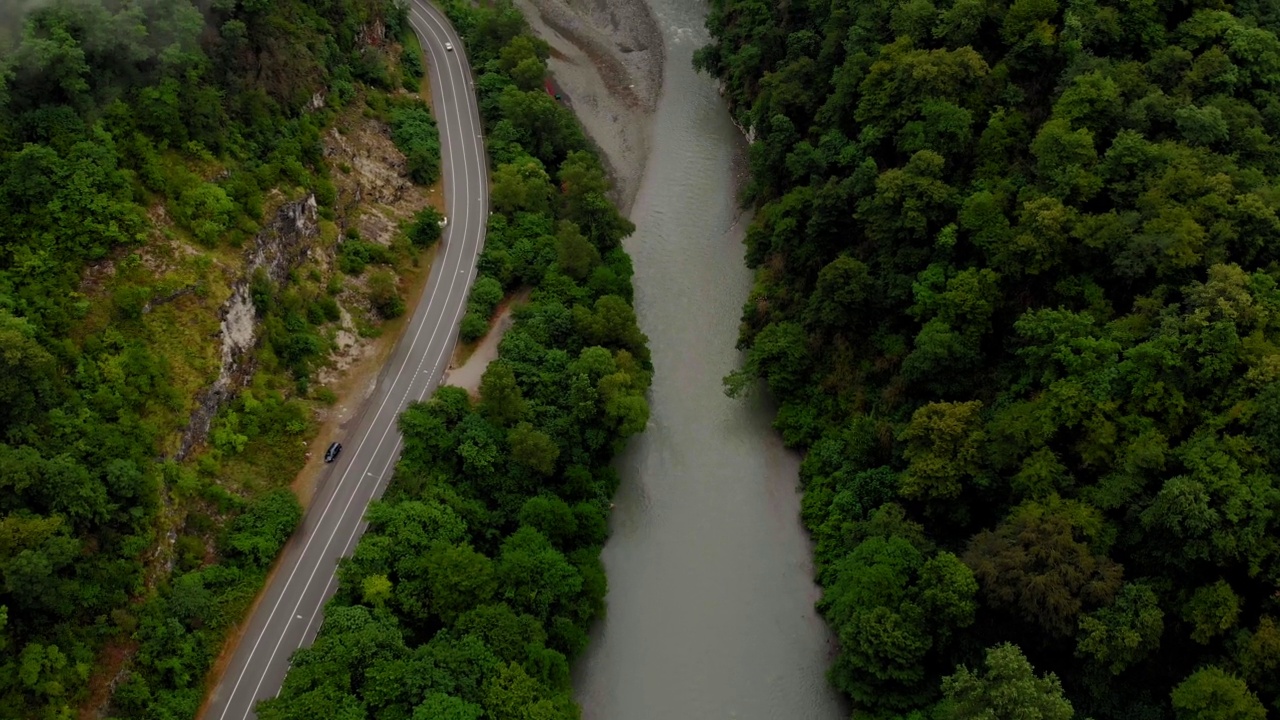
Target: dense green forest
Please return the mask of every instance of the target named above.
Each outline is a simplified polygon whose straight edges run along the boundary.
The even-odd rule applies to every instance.
[[[607,179],[571,113],[542,90],[548,46],[527,33],[521,15],[508,4],[478,10],[459,2],[447,7],[474,65],[493,169],[493,213],[469,312],[481,325],[505,293],[528,286],[533,291],[500,343],[500,356],[485,370],[477,402],[460,389],[443,386],[429,402],[413,405],[400,417],[404,452],[386,496],[368,510],[369,529],[338,572],[340,582],[314,646],[297,651],[279,697],[259,704],[259,717],[268,720],[383,718],[387,720],[576,719],[580,715],[570,690],[569,663],[586,646],[588,624],[602,612],[607,582],[598,556],[607,532],[608,507],[619,479],[609,463],[623,439],[644,429],[648,417],[649,355],[631,306],[631,264],[619,241],[634,229],[606,199]]]
[[[775,423],[790,444],[805,449],[803,517],[815,540],[821,608],[842,646],[829,677],[865,718],[1263,718],[1280,711],[1280,221],[1280,4],[1256,0],[714,0],[708,23],[714,42],[697,53],[695,64],[721,79],[738,122],[754,134],[747,200],[758,208],[745,240],[758,281],[743,311],[745,367],[725,380],[731,393],[762,377],[781,403]]]
[[[438,136],[424,106],[388,95],[399,83],[416,91],[422,70],[415,41],[402,58],[387,53],[406,26],[404,12],[388,0],[53,0],[0,7],[0,717],[70,718],[92,689],[116,690],[110,714],[130,718],[192,718],[202,697],[204,677],[228,627],[237,621],[302,512],[288,485],[304,459],[299,440],[314,428],[307,405],[308,380],[329,349],[322,326],[337,319],[338,308],[316,269],[281,288],[261,277],[252,286],[263,338],[253,385],[215,420],[209,449],[182,463],[171,460],[174,440],[187,422],[201,375],[190,371],[195,355],[218,356],[216,308],[228,292],[222,268],[243,264],[244,248],[283,202],[316,194],[322,219],[334,220],[335,189],[322,158],[321,131],[344,106],[375,90],[365,111],[386,117],[416,179],[430,183],[438,172]],[[350,239],[337,259],[352,278],[368,263],[393,263],[387,248]],[[404,310],[391,278],[374,272],[391,284],[373,307],[388,318]],[[429,214],[405,243],[429,244],[439,232]],[[156,259],[172,244],[174,271],[157,280]],[[318,91],[328,96],[322,109],[312,101]]]

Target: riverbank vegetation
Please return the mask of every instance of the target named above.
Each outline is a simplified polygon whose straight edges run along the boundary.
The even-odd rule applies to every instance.
[[[608,508],[619,479],[609,462],[625,438],[644,429],[649,413],[645,396],[651,373],[646,339],[637,326],[631,300],[631,265],[619,242],[634,229],[605,198],[605,175],[569,111],[541,90],[548,48],[527,33],[522,17],[507,3],[480,10],[459,2],[446,6],[474,66],[492,163],[494,209],[469,311],[483,322],[506,292],[532,285],[529,302],[519,309],[481,383],[478,403],[462,389],[442,386],[430,401],[413,405],[399,419],[405,448],[385,497],[369,507],[367,532],[338,572],[339,590],[326,607],[324,624],[312,647],[297,651],[280,695],[259,705],[262,720],[309,720],[317,716],[451,719],[580,717],[570,689],[569,663],[585,648],[588,626],[603,610],[606,582],[599,556],[607,531]]]
[[[305,460],[305,441],[315,430],[311,409],[327,400],[312,384],[330,349],[345,281],[318,259],[334,255],[344,214],[320,134],[348,109],[397,122],[425,181],[438,171],[438,146],[415,138],[421,126],[435,130],[426,111],[388,96],[400,83],[416,85],[422,67],[398,67],[389,54],[405,24],[403,13],[384,0],[117,3],[94,0],[55,0],[0,9],[0,718],[66,718],[82,711],[131,718],[191,718],[202,699],[205,674],[302,514],[288,485]],[[202,390],[219,377],[219,310],[244,272],[246,252],[280,208],[313,195],[319,204],[312,259],[277,282],[263,272],[250,278],[259,342],[249,387],[217,412],[207,441],[187,455],[179,443]],[[406,241],[381,250],[392,265],[411,264]],[[394,313],[399,298],[391,278],[380,307]]]
[[[715,40],[694,62],[720,79],[738,122],[753,133],[748,200],[758,208],[745,242],[758,281],[742,314],[743,369],[726,379],[732,393],[764,380],[781,403],[775,423],[788,444],[805,449],[803,518],[814,537],[822,611],[842,643],[829,677],[867,718],[1262,718],[1280,711],[1280,283],[1280,12],[1269,2],[1082,0],[830,0],[773,4],[752,0],[715,0],[707,24]]]

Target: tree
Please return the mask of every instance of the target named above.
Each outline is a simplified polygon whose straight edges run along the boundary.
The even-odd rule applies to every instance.
[[[607,252],[617,247],[620,241],[634,230],[634,225],[619,212],[607,199],[608,182],[603,168],[594,156],[584,151],[573,151],[568,154],[559,169],[558,176],[560,183],[562,207],[568,222],[573,222],[589,241],[601,252]]]
[[[531,649],[545,645],[547,632],[535,618],[527,614],[517,615],[507,604],[499,603],[478,606],[458,618],[455,626],[459,632],[481,638],[486,646],[501,660],[512,662],[523,662],[528,659]]]
[[[490,363],[486,368],[479,387],[480,396],[479,411],[493,423],[500,426],[508,426],[520,419],[525,414],[526,406],[522,392],[511,365],[501,358]]]
[[[384,319],[393,319],[405,313],[405,304],[400,295],[395,276],[386,270],[379,270],[370,274],[368,282],[370,304]]]
[[[487,557],[466,545],[446,545],[442,543],[435,546],[426,558],[431,593],[430,608],[447,623],[453,623],[459,615],[490,600],[495,592],[495,585],[493,564]]]
[[[1280,681],[1280,677],[1277,673],[1280,669],[1280,628],[1270,615],[1261,618],[1256,629],[1244,635],[1238,651],[1238,661],[1245,678],[1252,686],[1271,693]]]
[[[492,277],[480,276],[473,286],[468,306],[469,312],[476,314],[487,319],[491,317],[494,311],[503,298],[503,291],[501,283]]]
[[[556,720],[556,716],[549,702],[542,697],[545,692],[534,678],[531,678],[522,666],[512,663],[508,663],[500,668],[497,674],[486,680],[484,707],[488,717],[516,720]]]
[[[1065,638],[1076,632],[1078,614],[1087,607],[1107,604],[1120,589],[1123,568],[1106,556],[1095,554],[1084,541],[1099,531],[1098,517],[1090,507],[1061,503],[1051,505],[1029,502],[1018,507],[993,531],[982,531],[971,540],[963,560],[972,569],[987,600],[995,607],[1009,610],[1047,632]]]
[[[577,280],[584,280],[593,269],[601,263],[599,251],[580,233],[576,225],[568,221],[560,222],[556,236],[557,265],[569,276]]]
[[[416,215],[413,225],[409,229],[408,235],[413,245],[419,248],[428,248],[440,239],[442,232],[441,222],[445,217],[432,206],[427,206]]]
[[[370,575],[365,578],[362,584],[361,597],[365,603],[381,608],[392,595],[393,585],[385,575]]]
[[[1038,160],[1037,169],[1055,195],[1060,198],[1072,197],[1086,200],[1092,197],[1102,187],[1102,181],[1092,171],[1097,162],[1093,133],[1084,128],[1072,130],[1067,120],[1050,120],[1043,126],[1032,144],[1032,152]]]
[[[66,689],[61,680],[61,675],[69,660],[56,645],[42,645],[38,643],[30,643],[23,648],[19,658],[17,676],[23,687],[36,695],[58,697],[63,695]]]
[[[767,379],[770,389],[777,393],[787,393],[799,387],[809,366],[807,339],[802,327],[796,323],[767,324],[756,336],[752,348],[748,353],[742,372],[738,374],[732,374],[725,379],[726,390],[731,396],[740,394],[747,389],[747,382],[756,378]]]
[[[490,195],[495,211],[511,214],[521,211],[543,213],[549,210],[553,191],[550,180],[541,162],[532,157],[526,156],[514,162],[498,166],[491,179],[492,186]]]
[[[612,295],[605,295],[596,300],[592,309],[581,306],[574,307],[574,318],[588,344],[619,347],[638,355],[646,351],[647,337],[639,330],[634,309],[624,298]]]
[[[559,547],[567,547],[578,533],[578,518],[574,510],[565,501],[557,497],[545,495],[539,495],[528,500],[521,509],[518,517],[520,524],[535,528]]]
[[[419,555],[424,554],[438,542],[455,543],[466,537],[467,525],[454,509],[433,499],[423,500],[408,500],[392,503],[377,502],[371,503],[366,513],[366,520],[370,531],[388,539],[388,544],[395,552]]]
[[[920,604],[930,618],[934,626],[933,630],[941,645],[946,643],[958,629],[967,627],[973,623],[977,609],[976,597],[978,585],[971,570],[952,553],[943,551],[926,561],[920,570],[919,583],[921,589]]]
[[[965,482],[973,479],[982,471],[979,462],[980,450],[985,440],[980,417],[982,406],[980,400],[964,403],[931,403],[914,412],[910,423],[897,439],[906,443],[903,454],[909,465],[901,480],[901,492],[908,498],[946,501],[955,499],[961,494]]]
[[[497,102],[501,117],[511,122],[517,141],[527,152],[547,167],[555,167],[570,151],[585,149],[585,139],[573,116],[543,90],[523,91],[513,85],[503,90]]]
[[[264,569],[274,560],[277,554],[302,518],[302,509],[293,493],[286,489],[267,492],[253,503],[231,524],[226,543],[226,549],[234,557],[238,557],[252,567]]]
[[[536,429],[529,422],[520,422],[508,434],[512,458],[515,462],[527,466],[544,475],[550,475],[555,469],[561,449],[549,435]]]
[[[460,325],[459,335],[463,342],[474,342],[479,340],[485,336],[489,330],[489,322],[485,316],[476,312],[468,312],[464,317]]]
[[[928,696],[926,654],[932,649],[945,647],[954,632],[972,623],[976,609],[973,599],[978,587],[971,572],[952,555],[943,552],[927,560],[918,540],[894,531],[881,534],[876,525],[887,521],[883,510],[864,530],[875,534],[861,542],[833,565],[820,607],[846,649],[831,671],[832,682],[851,695],[861,707],[900,711],[919,703]]]
[[[874,194],[860,203],[856,217],[864,222],[868,232],[881,241],[920,243],[927,241],[945,224],[945,220],[952,212],[957,201],[956,191],[943,181],[944,158],[930,150],[921,150],[913,155],[904,168],[887,170],[876,179]]]
[[[1113,674],[1119,674],[1129,667],[1143,660],[1158,649],[1163,629],[1163,614],[1155,593],[1146,584],[1126,583],[1112,604],[1084,616],[1081,620],[1076,653],[1090,657]]]
[[[1214,666],[1209,666],[1195,672],[1174,688],[1171,697],[1175,715],[1180,720],[1265,720],[1267,712],[1256,696],[1243,681]]]
[[[1059,8],[1057,0],[1015,0],[1010,5],[1001,27],[1001,34],[1006,43],[1011,44],[1022,40],[1025,36],[1055,17]]]
[[[53,400],[56,365],[54,358],[35,339],[35,329],[30,322],[12,315],[6,311],[0,311],[0,433],[16,425],[34,420],[38,411]]]
[[[942,681],[943,698],[936,710],[938,720],[1070,720],[1074,715],[1074,708],[1064,696],[1060,681],[1052,672],[1039,677],[1016,645],[1006,643],[987,649],[983,671],[976,672],[962,666]]]
[[[517,612],[526,612],[544,622],[550,618],[553,609],[565,603],[582,588],[582,577],[560,552],[555,549],[543,535],[533,528],[522,527],[504,541],[497,563],[497,575],[499,582],[499,593]]]
[[[432,693],[426,697],[422,703],[415,707],[411,720],[480,720],[484,714],[484,709],[480,706],[469,703],[456,697],[439,693]]]
[[[521,34],[500,50],[498,66],[502,72],[507,73],[521,90],[529,91],[541,89],[546,69],[545,61],[549,56],[549,45],[541,39]]]
[[[1220,579],[1215,583],[1197,588],[1183,608],[1183,617],[1192,624],[1191,639],[1202,644],[1207,644],[1215,637],[1235,628],[1240,610],[1240,599],[1225,580]]]
[[[858,260],[843,254],[825,266],[818,275],[817,286],[810,297],[807,318],[808,322],[833,329],[853,328],[864,324],[869,318],[863,316],[874,296],[874,281],[867,266]]]

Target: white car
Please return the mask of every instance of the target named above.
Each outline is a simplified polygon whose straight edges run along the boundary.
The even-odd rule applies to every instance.
[[[448,51],[453,51],[454,48],[451,42],[445,42],[444,46],[447,52]]]

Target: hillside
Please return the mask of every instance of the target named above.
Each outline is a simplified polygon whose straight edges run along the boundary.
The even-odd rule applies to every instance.
[[[782,404],[775,423],[790,444],[806,449],[804,519],[814,535],[823,612],[843,645],[829,679],[871,717],[1263,718],[1280,710],[1280,542],[1280,348],[1280,147],[1280,12],[1269,2],[1200,0],[792,0],[714,0],[708,26],[716,41],[699,52],[695,63],[720,79],[738,122],[752,134],[750,201],[758,208],[746,242],[758,282],[742,314],[746,367],[726,380],[732,393],[763,377]]]
[[[439,139],[428,107],[416,99],[423,73],[418,48],[398,7],[386,0],[57,1],[8,4],[0,15],[0,484],[0,717],[192,718],[202,697],[205,675],[302,513],[290,484],[313,459],[307,444],[361,398],[339,396],[348,368],[369,365],[397,331],[407,292],[424,282],[430,246],[438,236]]]

